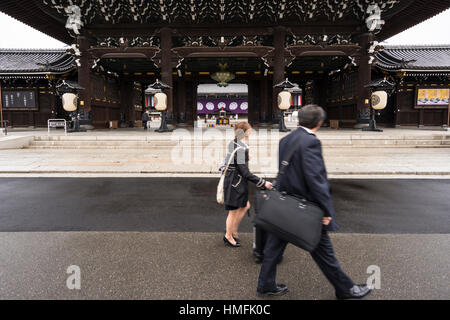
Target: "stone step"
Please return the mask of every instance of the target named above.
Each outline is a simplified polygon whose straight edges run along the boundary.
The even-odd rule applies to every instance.
[[[117,146],[109,145],[102,146],[82,145],[72,145],[68,146],[54,145],[48,146],[36,145],[32,145],[27,148],[32,149],[121,149],[156,150],[170,150],[174,147],[154,146],[140,146],[142,147],[115,145]],[[359,148],[363,149],[372,148],[372,149],[379,148],[450,148],[450,144],[388,144],[384,145],[325,145],[324,148]],[[222,149],[221,147],[216,149]]]
[[[227,146],[228,143],[224,141],[203,141],[199,142],[189,141],[154,141],[132,140],[124,140],[120,141],[114,140],[33,140],[30,145],[53,146],[89,145],[94,146],[145,146],[154,147],[158,146],[169,147],[180,145],[207,146],[214,145],[222,147]],[[399,145],[403,144],[408,145],[423,144],[427,145],[432,144],[436,145],[445,144],[450,144],[450,140],[442,140],[434,139],[430,140],[418,139],[417,140],[409,139],[404,140],[400,139],[395,140],[383,139],[321,139],[322,145]],[[250,142],[250,146],[263,146],[273,144],[273,143],[278,144],[278,141],[271,142],[261,141]]]
[[[35,136],[33,141],[31,141],[29,148],[42,149],[48,148],[55,149],[170,149],[177,146],[184,147],[191,146],[194,148],[203,147],[223,149],[227,147],[229,140],[222,139],[216,140],[211,140],[205,139],[201,141],[196,141],[192,140],[192,136],[178,140],[169,135],[163,136],[148,135],[129,136],[123,135],[96,135],[82,136],[78,135],[68,136],[49,136],[45,135]],[[354,134],[350,135],[333,135],[319,136],[324,147],[329,148],[353,147],[356,148],[395,148],[400,147],[404,148],[425,147],[450,147],[450,135],[444,134],[412,135],[396,136]],[[278,144],[278,137],[271,140],[269,133],[268,140],[250,140],[250,147],[267,148],[277,148]]]
[[[153,135],[149,136],[122,136],[118,135],[104,136],[80,136],[76,135],[72,136],[35,136],[34,141],[145,141],[157,143],[160,142],[175,142],[180,140],[185,141],[192,140],[193,136],[188,137],[156,136]],[[446,140],[450,141],[450,135],[420,135],[398,136],[384,136],[379,135],[375,136],[361,135],[357,134],[351,135],[331,135],[321,136],[319,133],[318,137],[322,140],[400,140]],[[221,139],[224,143],[230,141],[223,136]],[[270,139],[270,133],[266,136]],[[205,142],[209,140],[204,137]],[[257,136],[252,137],[256,138]]]

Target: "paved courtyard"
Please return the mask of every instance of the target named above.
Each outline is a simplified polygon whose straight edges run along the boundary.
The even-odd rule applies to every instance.
[[[92,132],[71,134],[66,137],[59,131],[51,135],[50,139],[64,139],[61,143],[59,140],[43,141],[48,147],[0,150],[0,174],[131,174],[216,174],[224,155],[226,143],[230,138],[222,131],[207,131],[218,133],[218,138],[213,139],[207,134],[203,133],[203,141],[196,140],[192,129],[179,129],[172,134],[168,133],[161,134],[134,129],[127,130],[96,130]],[[450,133],[443,131],[400,129],[387,129],[381,133],[366,133],[356,130],[329,130],[318,131],[318,137],[323,140],[324,155],[328,172],[332,175],[366,175],[370,174],[383,175],[450,175],[450,145],[441,145],[441,140],[450,143]],[[256,130],[250,142],[250,168],[258,174],[273,175],[277,172],[278,142],[286,133],[276,133],[273,137],[269,131]],[[10,133],[9,137],[36,136],[40,139],[47,139],[46,132],[41,130],[25,131],[18,130]]]

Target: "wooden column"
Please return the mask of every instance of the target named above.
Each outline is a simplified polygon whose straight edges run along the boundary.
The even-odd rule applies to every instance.
[[[399,85],[397,92],[396,91],[394,100],[395,104],[394,106],[395,122],[395,126],[396,128],[401,126],[402,124],[402,118],[401,114],[403,110],[404,106],[404,102],[408,99],[406,99],[407,93],[407,87],[404,83],[403,85]]]
[[[2,82],[0,79],[0,128],[3,129],[4,125],[3,120],[4,122],[3,115],[3,104],[2,97],[3,99],[2,92]]]
[[[172,38],[171,28],[162,28],[160,36],[161,36],[161,81],[166,84],[172,88],[164,91],[167,95],[167,107],[168,117],[173,117],[173,125],[176,125],[176,115],[174,115],[173,100],[173,87],[172,62],[171,55],[172,41],[171,36]]]
[[[261,123],[266,123],[270,121],[268,117],[269,117],[269,107],[268,98],[269,100],[268,89],[269,82],[267,78],[267,77],[262,76],[260,80],[260,96],[261,94],[260,101],[261,101],[259,121]]]
[[[420,128],[424,127],[424,112],[425,112],[423,108],[421,108],[419,112],[419,123],[418,127]]]
[[[88,39],[83,36],[77,37],[77,43],[81,52],[80,61],[81,65],[78,69],[78,84],[85,89],[80,91],[80,110],[85,111],[86,117],[91,110],[91,100],[92,94],[91,89],[90,66],[89,62],[90,58],[88,52],[89,47],[90,47]]]
[[[50,118],[57,118],[58,111],[57,108],[57,96],[56,85],[56,81],[48,81],[49,91],[51,91],[50,102]]]
[[[253,126],[255,126],[258,121],[259,123],[259,120],[257,116],[257,108],[261,107],[257,103],[258,100],[256,96],[257,95],[258,95],[260,90],[258,90],[257,85],[257,81],[251,79],[247,82],[248,86],[248,106],[249,104],[248,113],[248,122]]]
[[[125,120],[127,127],[131,125],[134,126],[136,118],[136,113],[134,109],[133,97],[134,87],[132,81],[128,81],[124,79],[121,79],[120,84],[120,90],[121,106],[120,111],[124,114]]]
[[[186,85],[184,77],[182,78],[178,78],[177,85],[177,107],[178,113],[181,118],[183,118],[181,123],[186,124],[187,120],[186,113]]]
[[[284,54],[285,56],[285,45],[286,31],[284,27],[279,26],[274,29],[274,48],[273,75],[273,85],[276,85],[284,80],[285,64],[286,64]],[[272,119],[277,119],[279,114],[278,103],[278,93],[282,90],[273,88],[272,107]]]
[[[369,65],[369,58],[368,51],[369,45],[372,40],[373,36],[372,34],[364,34],[360,36],[359,40],[361,48],[361,53],[358,71],[357,98],[357,114],[356,116],[357,124],[364,124],[369,123],[370,117],[370,106],[369,102],[370,94],[370,89],[363,87],[371,82],[371,65]]]
[[[443,128],[447,128],[449,124],[448,122],[450,122],[450,117],[448,111],[450,108],[450,104],[449,107],[447,110],[442,110],[442,126]]]
[[[196,121],[197,117],[197,94],[198,78],[197,74],[192,74],[189,81],[187,82],[185,99],[186,99],[186,123],[189,125],[193,125],[194,121]]]

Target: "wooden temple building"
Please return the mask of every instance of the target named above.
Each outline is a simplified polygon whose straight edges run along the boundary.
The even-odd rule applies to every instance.
[[[128,126],[139,120],[145,107],[144,90],[158,79],[172,87],[167,90],[169,122],[175,126],[192,125],[197,117],[197,85],[215,83],[218,75],[225,81],[248,85],[248,120],[254,125],[276,124],[279,116],[276,99],[279,89],[273,87],[287,78],[303,90],[303,104],[316,103],[326,108],[329,120],[339,120],[352,126],[369,122],[369,91],[365,86],[373,80],[385,77],[396,84],[396,91],[389,101],[389,106],[377,116],[377,122],[390,126],[444,126],[448,120],[448,93],[450,89],[450,46],[383,47],[380,42],[449,8],[450,1],[428,0],[209,0],[94,0],[13,0],[0,2],[1,11],[67,44],[69,49],[51,50],[0,50],[0,77],[4,118],[13,126],[46,126],[47,119],[67,116],[56,93],[56,84],[62,80],[74,80],[83,88],[79,93],[79,105],[84,123],[104,129],[110,121],[116,120]]]

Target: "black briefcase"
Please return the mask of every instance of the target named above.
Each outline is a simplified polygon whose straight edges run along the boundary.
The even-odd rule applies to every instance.
[[[321,238],[323,210],[315,204],[298,197],[279,192],[275,189],[258,191],[256,195],[255,215],[254,220],[255,225],[267,231],[272,233],[278,237],[309,252],[313,251],[317,246]]]
[[[324,216],[323,210],[316,204],[308,201],[300,196],[292,195],[276,190],[277,183],[284,174],[286,167],[288,166],[297,146],[294,146],[287,159],[282,161],[278,175],[273,188],[269,190],[261,190],[256,193],[255,216],[253,221],[256,226],[274,234],[281,239],[293,244],[309,252],[313,251],[317,246],[321,238],[322,226],[322,220]]]

